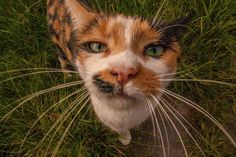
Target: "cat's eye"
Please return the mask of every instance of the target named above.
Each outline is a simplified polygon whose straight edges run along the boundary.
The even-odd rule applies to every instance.
[[[165,47],[160,45],[151,45],[147,47],[146,47],[144,51],[145,51],[145,54],[150,56],[153,57],[157,57],[161,56],[164,52],[165,51]]]
[[[107,49],[106,45],[98,42],[90,42],[92,43],[88,43],[88,48],[95,53],[105,52]]]

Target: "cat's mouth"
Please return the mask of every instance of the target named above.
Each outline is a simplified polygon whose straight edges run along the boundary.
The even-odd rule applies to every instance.
[[[113,84],[105,81],[98,76],[96,76],[98,75],[94,76],[93,80],[94,80],[93,82],[96,88],[102,93],[108,96],[111,96],[119,98],[127,99],[131,99],[134,97],[130,95],[124,90],[124,87],[120,85],[117,83],[118,84]]]

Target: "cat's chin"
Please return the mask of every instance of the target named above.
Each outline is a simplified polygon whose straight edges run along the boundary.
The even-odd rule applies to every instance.
[[[144,96],[139,93],[132,90],[132,92],[127,90],[127,91],[125,90],[121,92],[114,92],[108,93],[102,92],[98,90],[89,91],[92,98],[95,98],[96,96],[96,100],[95,103],[100,102],[100,104],[105,105],[107,105],[113,108],[114,106],[117,110],[118,108],[120,109],[130,107],[136,104],[138,103],[136,102],[143,102]]]
[[[111,96],[119,99],[135,99],[135,97],[133,96],[131,96],[125,93],[120,93],[118,94],[114,94]]]
[[[97,92],[95,95],[98,97],[107,99],[112,101],[113,100],[128,101],[132,101],[137,99],[141,97],[136,95],[131,95],[127,93],[109,93]]]

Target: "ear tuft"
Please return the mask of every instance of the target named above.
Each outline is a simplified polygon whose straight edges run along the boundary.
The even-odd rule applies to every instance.
[[[188,14],[187,16],[183,17],[182,17],[178,19],[171,23],[173,24],[186,25],[190,22],[191,22],[192,17],[193,19],[193,14]]]
[[[73,22],[74,28],[73,27],[74,31],[76,29],[82,28],[81,27],[91,21],[95,16],[95,12],[87,6],[87,1],[83,0],[65,0],[65,5],[67,8],[71,16]]]
[[[179,39],[183,36],[186,31],[187,27],[186,25],[190,22],[191,22],[191,20],[193,16],[194,15],[190,14],[188,16],[180,18],[172,22],[163,24],[161,27],[161,29],[164,33],[166,35],[170,38],[171,38],[175,37],[173,38]]]

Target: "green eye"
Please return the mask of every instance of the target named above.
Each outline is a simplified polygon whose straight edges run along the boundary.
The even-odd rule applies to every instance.
[[[90,44],[88,45],[90,50],[91,50],[96,53],[98,53],[106,51],[107,49],[106,45],[105,45],[101,43],[95,42],[90,42],[92,43],[88,43]]]
[[[145,50],[145,54],[146,54],[152,57],[159,57],[160,56],[164,53],[165,49],[163,46],[159,45],[152,45],[148,46]]]

